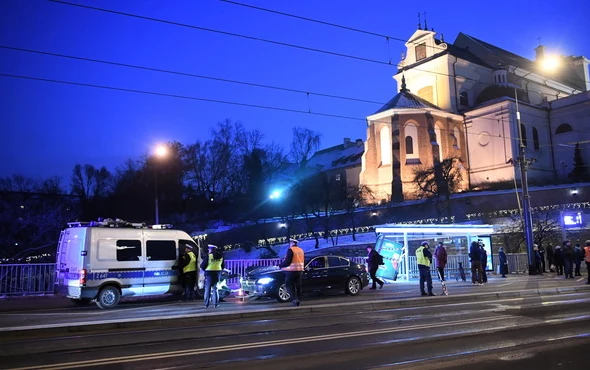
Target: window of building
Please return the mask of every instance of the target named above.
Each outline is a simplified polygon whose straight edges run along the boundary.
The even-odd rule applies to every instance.
[[[460,131],[456,126],[453,131],[453,145],[455,149],[460,149]]]
[[[434,104],[433,97],[433,87],[431,86],[427,86],[418,90],[418,96],[428,101],[429,102]]]
[[[460,95],[459,99],[460,105],[464,106],[468,106],[469,105],[468,94],[466,91],[462,91],[461,93],[460,91]]]
[[[142,255],[141,246],[141,240],[117,240],[116,245],[116,257],[117,261],[139,261]]]
[[[419,159],[418,133],[417,126],[411,123],[405,126],[405,143],[406,163],[408,163],[408,159]]]
[[[387,165],[391,164],[392,148],[390,138],[390,129],[386,126],[381,129],[380,133],[381,153],[381,165]]]
[[[442,161],[443,159],[443,154],[442,131],[440,127],[440,126],[436,125],[435,128],[435,141],[438,147],[438,155],[439,161]]]
[[[416,61],[419,61],[426,58],[426,47],[425,43],[424,43],[417,45],[415,48],[416,57]]]
[[[405,140],[406,150],[406,155],[410,155],[414,154],[413,145],[413,138],[410,136],[406,136]]]
[[[155,261],[176,260],[176,242],[173,240],[151,240],[146,242],[146,256],[149,261]]]
[[[521,135],[522,143],[525,146],[523,147],[527,147],[527,142],[526,129],[524,125],[525,124],[520,124]]]
[[[535,151],[540,149],[539,136],[538,131],[534,126],[533,129],[533,141]]]
[[[572,127],[569,124],[565,123],[560,125],[559,125],[556,130],[556,134],[560,134],[568,132],[573,131]]]
[[[336,180],[334,181],[341,181],[341,174],[336,174],[334,179]]]

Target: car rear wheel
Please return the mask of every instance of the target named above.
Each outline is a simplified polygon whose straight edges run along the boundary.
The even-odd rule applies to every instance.
[[[115,307],[119,302],[121,294],[117,288],[113,286],[107,286],[102,288],[99,293],[97,297],[96,303],[99,308],[104,309],[110,309]]]
[[[346,294],[351,295],[355,295],[359,293],[361,289],[361,283],[359,278],[355,276],[353,276],[348,279],[346,286],[346,291],[345,289]]]
[[[291,300],[291,297],[289,292],[285,284],[281,284],[278,289],[276,299],[277,301],[282,303],[287,302]]]

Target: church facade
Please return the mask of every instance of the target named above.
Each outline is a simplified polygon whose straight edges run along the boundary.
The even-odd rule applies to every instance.
[[[495,182],[513,181],[520,182],[520,173],[514,165],[525,159],[528,180],[531,184],[558,183],[573,169],[574,149],[577,145],[586,164],[590,162],[590,80],[588,69],[589,61],[584,57],[558,57],[559,67],[552,70],[543,68],[550,59],[542,45],[536,48],[536,61],[529,60],[467,35],[460,33],[454,43],[447,43],[433,31],[418,29],[406,43],[406,53],[393,77],[400,88],[399,93],[375,113],[367,117],[367,133],[359,182],[372,188],[376,199],[382,201],[399,201],[416,198],[419,194],[414,178],[416,169],[430,168],[446,159],[451,159],[463,176],[458,190],[476,189]]]

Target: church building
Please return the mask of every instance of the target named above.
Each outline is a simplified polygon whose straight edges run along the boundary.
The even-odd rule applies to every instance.
[[[418,197],[418,189],[414,181],[415,169],[431,168],[446,159],[451,159],[463,176],[458,190],[485,188],[494,182],[521,181],[520,172],[514,165],[525,159],[529,184],[542,184],[562,182],[574,166],[574,153],[576,146],[586,164],[590,163],[590,91],[589,60],[582,56],[565,56],[551,57],[542,45],[536,48],[536,59],[532,61],[460,32],[454,43],[447,43],[433,31],[418,29],[406,43],[406,52],[393,77],[400,88],[398,93],[381,108],[367,117],[367,133],[359,182],[372,188],[375,197],[381,201],[401,201]],[[549,68],[550,62],[557,62],[554,68]]]

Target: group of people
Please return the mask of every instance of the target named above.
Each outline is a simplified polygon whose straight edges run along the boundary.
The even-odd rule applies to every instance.
[[[208,245],[208,253],[202,256],[202,261],[199,267],[204,271],[205,280],[204,285],[204,307],[208,308],[211,302],[216,309],[219,305],[219,296],[217,288],[217,284],[220,280],[221,272],[225,267],[223,255],[220,249],[213,245]],[[186,302],[195,300],[195,287],[197,280],[197,258],[192,245],[185,244],[185,252],[180,258],[180,277],[185,289],[184,298]]]
[[[587,284],[590,284],[590,240],[586,240],[585,245],[582,249],[579,243],[573,246],[570,240],[566,240],[560,245],[553,246],[549,244],[546,249],[542,246],[535,245],[534,247],[536,262],[536,266],[539,273],[547,272],[546,270],[545,255],[549,266],[549,272],[555,272],[559,275],[564,275],[564,277],[573,279],[576,276],[581,276],[581,266],[582,262],[586,263],[588,270],[588,279]]]

